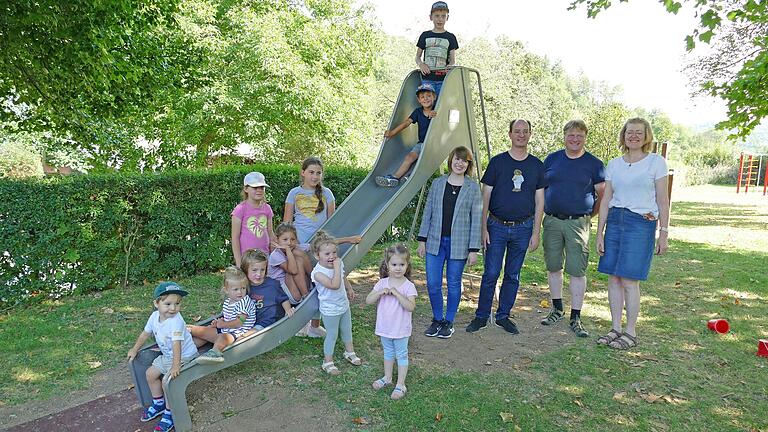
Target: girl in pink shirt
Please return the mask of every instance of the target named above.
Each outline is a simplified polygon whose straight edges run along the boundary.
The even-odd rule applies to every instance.
[[[236,266],[240,268],[242,255],[249,249],[259,249],[269,256],[270,250],[270,243],[274,240],[273,225],[273,213],[272,209],[265,199],[265,188],[268,187],[263,174],[258,172],[251,172],[245,176],[242,192],[243,201],[234,208],[231,214],[231,243]]]
[[[380,337],[384,353],[384,376],[372,383],[373,388],[377,390],[391,385],[395,358],[398,364],[398,373],[397,382],[390,398],[396,400],[405,396],[407,390],[404,384],[408,368],[408,341],[412,331],[412,312],[415,307],[416,289],[413,283],[409,280],[411,272],[410,254],[408,249],[402,244],[396,244],[386,249],[380,268],[380,280],[368,295],[366,299],[367,304],[377,303],[377,316],[375,334]]]

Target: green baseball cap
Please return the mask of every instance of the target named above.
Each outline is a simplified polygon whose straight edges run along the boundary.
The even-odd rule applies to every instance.
[[[189,293],[175,282],[161,282],[154,290],[154,299],[156,299],[163,295],[170,294],[177,294],[181,296],[185,296]]]

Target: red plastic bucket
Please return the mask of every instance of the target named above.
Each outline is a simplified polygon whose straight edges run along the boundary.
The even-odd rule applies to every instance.
[[[758,348],[757,355],[765,357],[768,357],[768,339],[760,339],[758,342]]]
[[[730,328],[728,321],[724,319],[712,319],[708,321],[708,328],[711,330],[721,334],[724,334],[728,332]]]

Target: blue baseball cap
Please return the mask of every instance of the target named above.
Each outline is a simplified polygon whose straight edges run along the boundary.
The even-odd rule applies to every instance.
[[[431,11],[440,10],[444,10],[448,11],[449,9],[447,3],[442,1],[438,1],[434,3],[433,3],[431,7]]]
[[[430,84],[422,84],[417,88],[416,92],[417,96],[420,92],[426,91],[433,92],[431,93],[436,93],[433,86]]]
[[[159,284],[158,284],[154,291],[154,299],[156,299],[163,295],[172,294],[177,294],[181,296],[185,296],[189,293],[179,285],[174,282],[164,282]]]

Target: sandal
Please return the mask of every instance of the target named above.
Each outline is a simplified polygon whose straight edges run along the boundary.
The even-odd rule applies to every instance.
[[[360,366],[362,364],[362,360],[354,353],[356,352],[347,352],[345,351],[343,355],[344,358],[352,364],[356,366]]]
[[[383,388],[392,384],[392,382],[390,381],[386,381],[383,377],[373,382],[372,386],[375,390],[379,390]]]
[[[616,339],[609,344],[611,348],[619,350],[627,350],[637,346],[638,342],[637,338],[632,336],[627,333],[623,333],[622,336]]]
[[[402,388],[401,386],[396,386],[393,391],[390,397],[391,397],[392,400],[398,400],[402,398],[406,395],[407,390],[405,386],[403,384]]]
[[[329,374],[330,375],[338,375],[342,372],[335,366],[334,362],[330,361],[332,362],[326,362],[322,364],[322,370]]]
[[[610,332],[603,336],[599,337],[596,341],[597,344],[602,345],[608,345],[622,336],[622,333],[617,331],[611,328]]]

